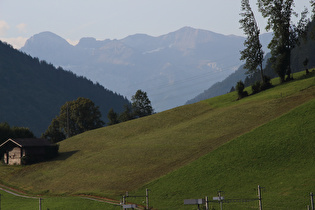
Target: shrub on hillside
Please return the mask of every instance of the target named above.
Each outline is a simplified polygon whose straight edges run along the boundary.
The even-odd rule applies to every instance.
[[[229,92],[230,93],[235,91],[235,87],[233,86],[232,86]]]
[[[259,81],[257,81],[251,86],[252,90],[252,94],[255,94],[260,92],[261,90],[261,82]]]
[[[271,81],[271,77],[267,76],[264,76],[264,81],[262,85],[261,83],[261,91],[268,89],[272,87]]]
[[[244,91],[245,86],[243,82],[241,80],[237,83],[236,88],[236,90],[238,94],[238,99],[244,98],[244,97],[248,96],[248,92],[246,91]]]
[[[263,83],[259,81],[257,81],[251,86],[252,88],[252,94],[255,94],[267,89],[271,88],[272,86],[271,81],[270,83],[271,79],[271,78],[267,76],[264,76],[264,81]]]

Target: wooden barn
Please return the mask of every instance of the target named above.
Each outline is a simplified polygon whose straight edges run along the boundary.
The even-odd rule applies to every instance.
[[[58,154],[58,146],[50,143],[48,140],[44,139],[28,138],[23,139],[9,139],[0,145],[0,151],[3,156],[3,160],[5,164],[12,165],[17,165],[28,164],[43,161],[53,157]]]

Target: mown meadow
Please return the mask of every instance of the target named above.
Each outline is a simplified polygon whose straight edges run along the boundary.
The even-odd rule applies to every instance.
[[[58,196],[54,197],[41,197],[41,201],[39,201],[40,197],[29,198],[21,197],[7,193],[7,192],[0,190],[1,200],[1,204],[0,208],[3,210],[11,210],[15,209],[32,210],[41,208],[47,210],[47,209],[62,210],[67,209],[71,210],[86,209],[109,209],[107,210],[116,209],[120,209],[120,206],[106,203],[106,202],[77,197]]]
[[[217,196],[217,191],[223,191],[223,196],[227,199],[257,199],[257,189],[258,185],[263,186],[262,193],[263,209],[306,209],[307,205],[310,205],[310,200],[309,193],[315,191],[315,167],[315,98],[309,102],[298,107],[286,114],[227,143],[216,150],[208,154],[188,165],[162,178],[152,182],[144,187],[152,190],[152,199],[151,204],[158,209],[196,209],[196,207],[183,206],[184,199],[198,199],[207,196],[211,199]],[[258,209],[258,201],[242,203],[228,203],[224,204],[224,209]],[[209,204],[216,209],[219,209],[219,204],[215,203]],[[140,193],[144,189],[141,189],[134,194]]]
[[[277,79],[273,80],[275,87],[260,93],[238,100],[235,92],[190,105],[180,107],[147,117],[91,131],[60,142],[60,156],[54,160],[29,166],[8,166],[0,165],[0,179],[3,184],[34,194],[53,195],[61,195],[65,196],[83,194],[96,195],[119,199],[127,190],[132,194],[143,194],[146,187],[150,189],[150,205],[157,209],[196,209],[196,206],[184,206],[182,200],[192,198],[215,197],[218,190],[222,190],[226,199],[257,198],[257,185],[264,187],[262,192],[264,209],[305,209],[309,199],[309,194],[315,187],[313,175],[315,130],[315,77],[304,77],[302,72],[293,76],[299,79],[280,85]],[[224,204],[224,209],[245,209],[258,208],[258,202]],[[131,197],[128,201],[142,204],[142,199],[135,201]],[[211,203],[213,208],[220,209],[217,203]]]

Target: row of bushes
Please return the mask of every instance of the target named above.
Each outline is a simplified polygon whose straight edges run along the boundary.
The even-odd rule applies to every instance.
[[[255,94],[267,89],[271,88],[272,86],[271,82],[271,78],[267,76],[264,76],[264,78],[263,82],[259,81],[257,81],[251,86],[252,90],[252,94]],[[236,90],[238,94],[238,99],[241,99],[247,96],[248,96],[248,92],[243,90],[245,89],[245,87],[244,83],[241,81],[239,81],[236,86]]]

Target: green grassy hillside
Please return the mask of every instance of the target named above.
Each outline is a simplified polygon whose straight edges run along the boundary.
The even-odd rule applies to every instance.
[[[263,209],[305,209],[310,203],[309,192],[315,192],[315,100],[315,98],[273,121],[253,130],[246,134],[239,137],[188,165],[170,174],[147,185],[134,194],[142,193],[145,187],[151,189],[151,205],[158,209],[196,209],[196,206],[183,206],[184,199],[196,199],[208,197],[211,198],[217,196],[217,191],[221,190],[225,199],[253,199],[257,198],[257,190],[258,184],[263,187],[262,193]],[[258,209],[258,201],[244,203],[224,203],[224,209]],[[209,204],[216,209],[219,209],[219,204],[215,203]]]
[[[181,107],[147,117],[84,133],[66,140],[60,143],[60,150],[61,154],[58,159],[48,162],[24,167],[0,165],[0,180],[4,183],[33,193],[50,194],[68,194],[87,193],[119,198],[119,195],[127,191],[138,193],[143,192],[141,186],[150,187],[153,206],[160,209],[173,209],[184,208],[182,204],[184,198],[200,198],[204,196],[215,196],[217,190],[224,190],[227,196],[238,198],[240,194],[247,197],[256,195],[254,189],[259,184],[265,187],[264,196],[271,201],[289,196],[291,202],[297,203],[292,195],[298,187],[307,186],[311,179],[309,167],[311,165],[306,156],[312,155],[311,149],[312,143],[307,141],[314,135],[315,126],[314,115],[315,77],[293,81],[236,102],[236,93],[231,93],[195,104]],[[306,196],[311,189],[304,187],[303,195],[301,190],[297,196]],[[307,129],[302,132],[294,127]],[[289,187],[289,183],[297,184]],[[299,186],[297,180],[302,180]],[[140,187],[140,192],[134,191]],[[303,114],[298,120],[294,119]],[[299,126],[293,126],[295,122]]]
[[[100,209],[115,210],[119,209],[118,203],[117,205],[105,203],[99,200],[93,200],[85,198],[76,197],[70,196],[72,197],[62,197],[41,197],[41,209],[65,210],[64,209],[70,210],[87,209],[91,209],[95,210]],[[1,199],[0,206],[1,210],[33,210],[39,208],[39,197],[30,197],[32,198],[21,197],[7,193],[7,192],[0,190]]]

